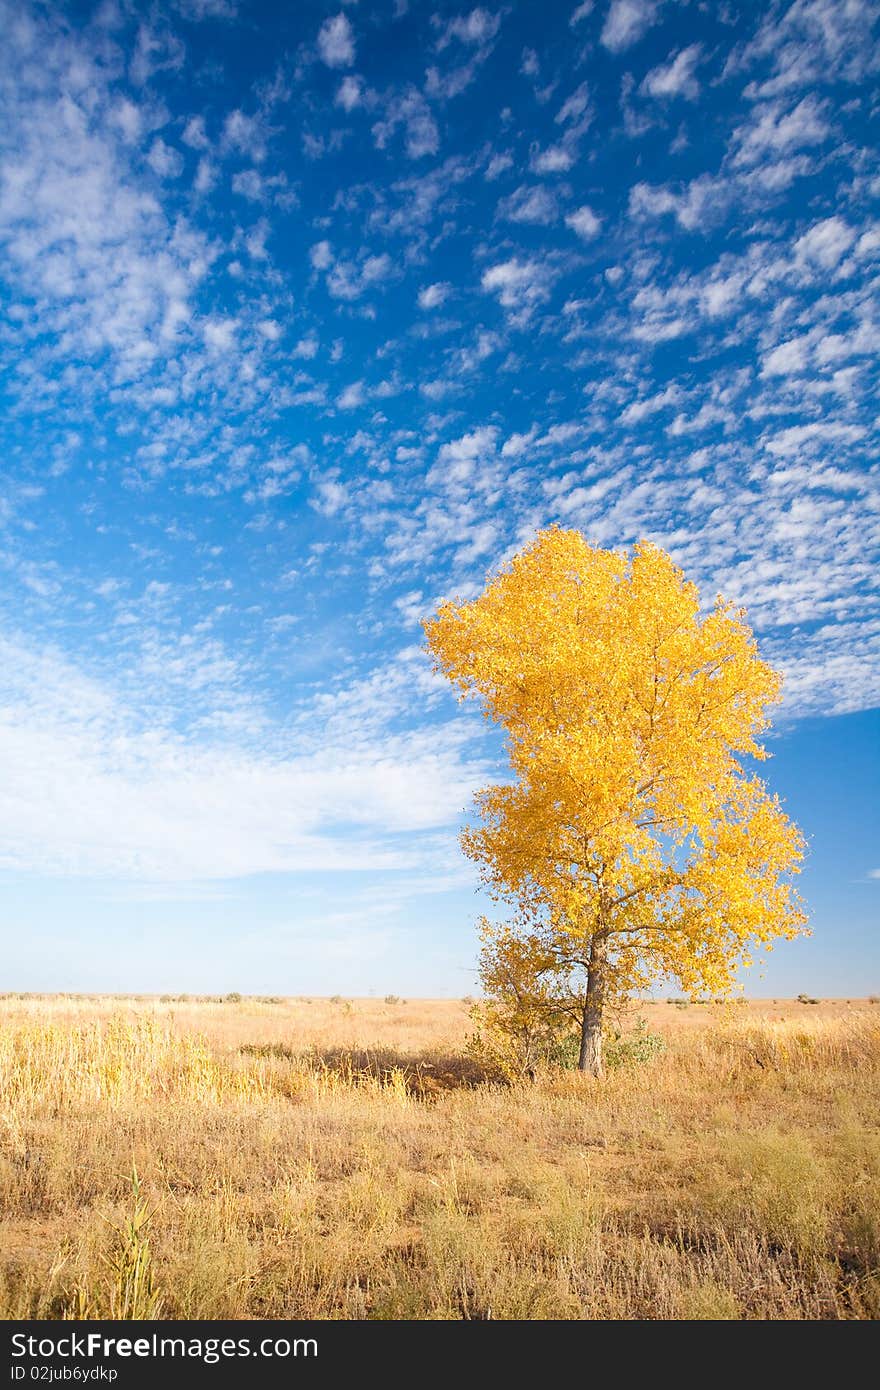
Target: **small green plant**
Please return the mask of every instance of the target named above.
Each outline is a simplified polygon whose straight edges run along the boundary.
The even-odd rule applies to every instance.
[[[112,1275],[109,1302],[109,1314],[112,1319],[145,1320],[160,1318],[165,1299],[155,1286],[151,1254],[147,1236],[147,1229],[154,1214],[148,1207],[143,1195],[141,1182],[134,1163],[131,1177],[132,1209],[121,1225],[115,1228],[116,1239],[114,1251],[104,1259]]]
[[[819,999],[810,996],[804,993],[802,993],[797,996],[797,1002],[804,1004],[816,1005],[820,1003]]]
[[[611,1029],[604,1034],[605,1065],[610,1069],[626,1066],[645,1065],[666,1050],[666,1043],[661,1035],[650,1032],[645,1018],[638,1017],[631,1031],[625,1035],[620,1029]],[[552,1046],[547,1059],[551,1064],[568,1069],[577,1068],[580,1041],[579,1032],[569,1032]]]
[[[242,1002],[242,995],[236,991],[225,994],[222,1002],[236,1004]]]
[[[399,997],[393,994],[389,994],[385,996],[384,1001],[386,1005],[396,1005],[402,1003]]]
[[[628,1035],[615,1030],[607,1037],[605,1045],[606,1064],[609,1068],[644,1065],[652,1061],[666,1050],[666,1040],[659,1034],[651,1032],[644,1018],[638,1017]]]
[[[691,1001],[689,999],[682,997],[668,997],[667,1003],[679,1009],[685,1009],[689,1007]]]

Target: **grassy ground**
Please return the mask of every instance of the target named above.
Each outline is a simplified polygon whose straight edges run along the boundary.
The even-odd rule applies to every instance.
[[[613,1318],[866,1318],[880,1315],[880,1005],[863,1001],[799,1004],[766,1001],[724,1010],[664,1003],[637,1008],[668,1048],[648,1064],[618,1068],[602,1084],[561,1072],[520,1088],[487,1083],[463,1052],[468,1013],[461,1003],[438,1001],[209,1001],[5,997],[0,1009],[0,1317]]]

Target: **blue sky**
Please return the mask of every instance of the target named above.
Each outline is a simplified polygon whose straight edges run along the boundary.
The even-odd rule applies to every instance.
[[[667,548],[704,589],[746,604],[764,653],[786,672],[786,695],[765,774],[812,841],[803,887],[813,914],[813,939],[778,948],[753,993],[860,994],[880,989],[877,710],[880,699],[878,413],[878,6],[865,0],[807,0],[768,6],[641,0],[463,6],[413,0],[280,6],[232,0],[41,5],[0,1],[0,392],[0,741],[1,988],[473,993],[475,882],[455,839],[471,790],[498,775],[500,742],[431,675],[418,623],[443,596],[476,594],[489,568],[554,520],[616,547],[646,536]]]

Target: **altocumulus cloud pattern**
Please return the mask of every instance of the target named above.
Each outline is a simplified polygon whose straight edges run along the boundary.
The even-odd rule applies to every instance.
[[[2,278],[2,766],[0,842],[6,867],[171,880],[344,866],[443,872],[451,858],[449,827],[492,763],[482,728],[431,677],[417,622],[443,595],[476,593],[489,566],[551,521],[582,528],[594,543],[660,542],[705,588],[746,604],[767,655],[785,669],[790,716],[860,710],[878,701],[877,565],[877,6],[865,0],[716,5],[636,0],[465,7],[414,0],[284,6],[220,0],[38,5],[0,5],[0,274]]]

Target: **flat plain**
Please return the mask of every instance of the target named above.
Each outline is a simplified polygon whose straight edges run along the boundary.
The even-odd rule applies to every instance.
[[[6,995],[0,1001],[0,1306],[1,1317],[504,1319],[861,1319],[880,1314],[880,1002],[863,999],[810,1002],[754,1000],[724,1006],[640,1001],[617,1023],[626,1042],[639,1020],[665,1044],[648,1055],[621,1056],[601,1083],[560,1069],[514,1085],[485,1074],[467,1052],[468,1009],[465,1001]]]

